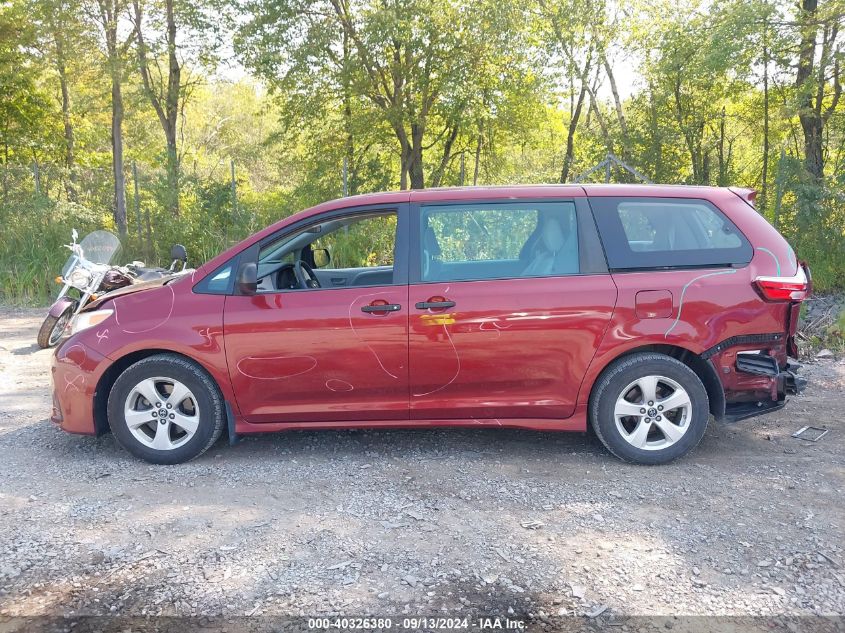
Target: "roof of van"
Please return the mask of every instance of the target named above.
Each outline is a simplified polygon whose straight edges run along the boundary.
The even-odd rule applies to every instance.
[[[339,199],[319,205],[320,210],[330,207],[392,203],[407,201],[420,202],[446,201],[478,199],[508,199],[557,197],[562,195],[579,197],[584,196],[639,196],[676,197],[699,197],[710,198],[723,192],[729,192],[727,188],[704,186],[649,184],[535,184],[531,185],[514,185],[430,188],[415,190],[365,194]]]

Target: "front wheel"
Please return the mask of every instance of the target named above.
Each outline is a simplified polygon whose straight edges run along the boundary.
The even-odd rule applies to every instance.
[[[37,343],[40,348],[45,349],[53,347],[60,341],[65,330],[75,311],[76,305],[71,303],[57,316],[48,315],[42,324],[37,337]]]
[[[597,382],[590,400],[590,419],[598,437],[610,452],[623,460],[643,464],[660,464],[669,462],[690,452],[701,441],[709,420],[709,402],[706,390],[701,380],[687,365],[669,356],[655,353],[637,353],[623,358],[610,365]]]
[[[191,460],[208,450],[221,435],[225,419],[223,400],[214,381],[205,370],[186,358],[173,354],[158,354],[141,360],[127,368],[115,381],[108,398],[108,420],[114,436],[124,448],[137,457],[154,464],[175,464]]]

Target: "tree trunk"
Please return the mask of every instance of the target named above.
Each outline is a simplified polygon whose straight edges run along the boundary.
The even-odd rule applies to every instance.
[[[482,149],[483,129],[483,123],[479,122],[479,127],[477,140],[474,159],[473,186],[477,186],[480,167],[480,158]]]
[[[807,84],[813,73],[816,51],[817,26],[814,22],[818,4],[818,0],[801,0],[799,8],[799,19],[800,37],[798,65],[796,75],[796,87],[799,92],[799,118],[804,137],[805,161],[805,168],[815,179],[821,179],[823,172],[823,161],[821,147],[821,132],[819,124],[816,118],[812,87]]]
[[[169,202],[168,206],[174,216],[178,217],[180,212],[180,173],[178,153],[177,154],[176,129],[168,130],[167,141],[167,179]]]
[[[179,112],[179,102],[181,83],[181,70],[177,56],[176,37],[176,26],[174,12],[174,0],[166,0],[167,37],[168,55],[168,81],[166,97],[166,132],[168,167],[168,178],[171,196],[171,209],[174,215],[178,217],[180,210],[180,186],[179,159],[177,149],[177,139]]]
[[[410,156],[410,149],[405,138],[400,137],[400,190],[408,190],[408,176]]]
[[[448,135],[445,142],[441,160],[437,168],[432,174],[431,183],[432,188],[441,186],[445,172],[451,158],[452,148],[460,130],[460,125],[456,122],[453,126]]]
[[[8,180],[9,172],[9,146],[8,141],[4,141],[4,157],[2,174],[3,172],[3,203],[7,205],[9,192]],[[9,139],[8,128],[8,122],[4,122],[4,139]]]
[[[343,34],[343,113],[345,136],[345,154],[348,171],[348,195],[357,195],[358,183],[358,173],[355,158],[355,148],[352,121],[351,88],[349,74],[350,52],[349,36],[348,31],[344,29]]]
[[[723,106],[721,113],[719,125],[718,158],[718,173],[717,182],[718,186],[723,187],[727,186],[727,171],[728,167],[725,152],[726,122],[726,108]]]
[[[569,122],[566,146],[566,150],[560,177],[560,182],[565,184],[568,180],[570,171],[574,156],[574,137],[580,117],[587,88],[586,80],[582,78],[580,92]]]
[[[820,23],[818,15],[818,0],[801,0],[798,19],[800,34],[799,54],[795,85],[799,96],[799,119],[804,136],[805,168],[815,180],[820,181],[824,178],[824,126],[829,116],[835,109],[841,95],[840,72],[837,55],[830,54],[838,32],[838,24]],[[832,60],[834,64],[833,80],[834,84],[834,92],[829,104],[824,108],[825,89],[827,82],[827,69]],[[817,55],[817,39],[820,26],[822,30],[821,53]]]
[[[630,156],[630,145],[627,121],[624,112],[622,101],[620,97],[612,68],[605,55],[602,55],[602,62],[609,81],[622,137],[622,159],[627,162]]]
[[[805,162],[804,162],[806,170],[817,180],[822,180],[824,172],[823,141],[823,125],[821,120],[812,115],[801,115],[799,117],[804,137]]]
[[[658,115],[654,84],[649,83],[649,115],[652,138],[650,153],[654,161],[651,176],[657,182],[663,182],[663,165],[662,154],[663,148],[660,130],[660,120]]]
[[[112,119],[111,126],[112,160],[114,183],[114,202],[113,215],[116,227],[122,238],[127,234],[127,217],[125,187],[123,147],[123,128],[124,108],[121,85],[123,76],[122,57],[122,48],[118,39],[118,19],[121,7],[116,0],[97,0],[100,11],[100,19],[105,39],[107,63],[111,84],[111,97]]]
[[[56,68],[60,84],[62,107],[62,114],[64,133],[64,165],[67,171],[67,176],[65,182],[66,193],[70,201],[77,201],[74,147],[75,145],[74,132],[71,119],[71,102],[67,77],[65,57],[62,36],[54,32],[54,39],[56,51]]]
[[[768,25],[766,20],[763,26],[763,137],[763,152],[761,186],[759,205],[761,211],[765,216],[767,203],[769,159],[770,144],[769,135],[769,80],[768,69],[769,63],[768,38]]]
[[[154,89],[147,61],[147,47],[143,33],[143,14],[139,0],[134,0],[135,26],[135,34],[137,41],[139,68],[143,82],[144,90],[158,117],[164,133],[166,142],[167,204],[174,216],[178,216],[180,211],[180,169],[177,143],[181,84],[181,69],[177,55],[176,37],[177,33],[174,10],[174,0],[165,0],[166,16],[166,39],[168,54],[168,67],[167,84],[163,91],[163,95]]]
[[[112,68],[112,125],[111,129],[112,149],[112,155],[115,195],[114,217],[115,223],[121,237],[125,239],[127,232],[127,220],[124,167],[122,126],[124,113],[120,73],[119,68]]]
[[[411,189],[425,189],[423,161],[423,145],[424,127],[418,123],[411,123],[411,143],[408,164],[408,171]]]
[[[588,116],[590,111],[594,114],[599,125],[605,145],[607,153],[613,153],[613,141],[604,117],[599,108],[596,96],[594,90],[590,90],[590,99],[588,109]],[[589,128],[589,117],[586,124]]]

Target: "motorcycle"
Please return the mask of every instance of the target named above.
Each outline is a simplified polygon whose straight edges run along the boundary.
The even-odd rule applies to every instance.
[[[173,261],[169,269],[144,267],[143,262],[134,262],[124,267],[110,264],[121,247],[119,239],[112,233],[101,230],[92,232],[77,244],[78,234],[75,228],[72,232],[72,243],[64,246],[72,252],[56,281],[62,284],[62,288],[56,300],[52,305],[38,333],[37,342],[40,348],[49,348],[58,344],[72,318],[99,294],[112,291],[132,284],[186,272],[187,254],[184,246],[176,244],[171,251]],[[183,268],[177,272],[176,267],[181,260]]]

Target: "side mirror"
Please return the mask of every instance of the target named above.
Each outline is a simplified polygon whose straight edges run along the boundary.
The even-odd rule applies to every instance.
[[[171,247],[170,256],[171,260],[178,260],[183,262],[187,262],[187,252],[185,246],[179,244],[175,244]]]
[[[316,268],[322,268],[328,266],[331,261],[331,257],[329,251],[324,248],[319,248],[312,251],[313,260]]]
[[[257,288],[258,284],[257,277],[257,265],[253,262],[241,264],[239,269],[236,284],[237,290],[239,294],[249,296],[257,294]]]

